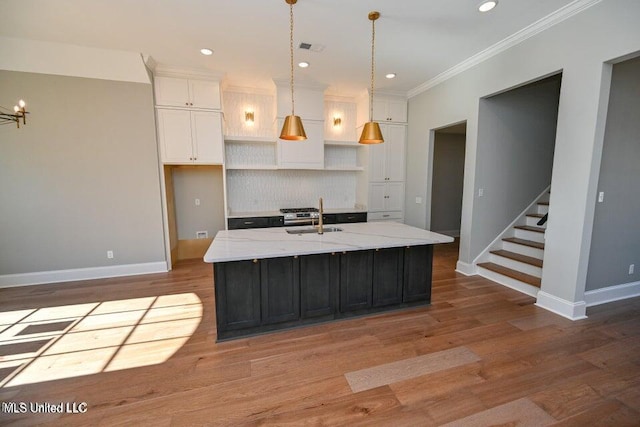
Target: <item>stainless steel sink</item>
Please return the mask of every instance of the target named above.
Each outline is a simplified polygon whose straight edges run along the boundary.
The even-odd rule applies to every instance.
[[[318,233],[318,229],[316,228],[306,228],[302,229],[286,229],[287,234],[309,234]],[[323,232],[325,233],[332,232],[338,232],[343,231],[341,228],[328,226],[323,228]]]

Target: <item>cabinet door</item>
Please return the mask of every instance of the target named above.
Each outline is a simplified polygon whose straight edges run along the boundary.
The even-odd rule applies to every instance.
[[[220,87],[219,83],[215,81],[199,80],[189,80],[190,107],[197,108],[215,109],[217,110],[221,109],[220,91]]]
[[[387,101],[379,96],[374,96],[373,105],[373,120],[377,122],[383,122],[388,121],[388,109],[387,111],[388,106]],[[369,121],[368,118],[369,114],[367,112],[367,121]],[[368,109],[369,104],[367,104]]]
[[[156,105],[165,106],[190,107],[189,86],[188,80],[179,78],[161,77],[155,77],[154,81],[155,85]]]
[[[404,252],[404,264],[403,302],[423,301],[430,302],[431,298],[432,265],[433,253],[433,245],[423,245],[421,246],[415,246],[407,247]]]
[[[372,306],[372,279],[373,257],[373,251],[353,251],[344,253],[340,257],[340,312],[348,312],[369,308]]]
[[[320,169],[324,168],[324,156],[323,121],[316,121],[304,120],[303,124],[308,140],[300,141],[287,141],[278,139],[277,143],[278,157],[278,165],[280,168],[303,169]],[[279,132],[284,121],[279,119]]]
[[[404,210],[404,182],[390,182],[385,184],[385,206],[384,210],[389,211],[400,211]]]
[[[308,255],[300,257],[300,281],[301,303],[301,318],[309,318],[334,314],[337,308],[339,276],[339,256],[335,254],[327,254]]]
[[[407,100],[401,100],[389,99],[387,106],[387,114],[390,121],[397,122],[407,122]]]
[[[385,181],[405,181],[405,162],[406,126],[402,125],[387,125],[385,128],[385,143],[383,144],[385,149]]]
[[[283,257],[279,258],[269,258],[260,260],[261,270],[262,325],[285,322],[299,319],[300,315],[300,295],[299,266],[298,257]]]
[[[223,164],[223,140],[221,114],[216,112],[192,111],[191,116],[193,144],[193,157],[195,162],[202,164]]]
[[[369,186],[369,194],[368,209],[370,212],[383,211],[386,209],[386,183],[371,183]]]
[[[401,303],[402,301],[403,279],[403,248],[387,248],[374,251],[373,266],[373,306],[377,307]]]
[[[260,294],[260,265],[251,261],[233,261],[235,262],[214,263],[214,281],[217,327],[219,331],[227,331],[259,326],[261,321]]]
[[[164,163],[192,163],[193,157],[191,127],[191,116],[189,111],[181,110],[157,109],[158,123],[158,130],[161,154],[161,158]]]
[[[385,143],[372,145],[368,145],[369,155],[369,181],[381,182],[385,181],[386,175],[385,167],[386,149],[386,141],[387,139],[385,126],[380,126],[385,139]]]

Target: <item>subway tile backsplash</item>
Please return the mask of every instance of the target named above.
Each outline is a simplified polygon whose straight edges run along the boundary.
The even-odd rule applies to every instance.
[[[330,209],[354,208],[356,201],[356,188],[357,172],[345,171],[281,170],[272,171],[258,170],[227,170],[227,195],[228,209],[230,213],[243,212],[276,211],[281,208],[290,207],[317,207],[319,197],[323,197],[324,207]]]

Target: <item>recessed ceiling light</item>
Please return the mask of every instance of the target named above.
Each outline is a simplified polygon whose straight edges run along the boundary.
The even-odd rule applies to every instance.
[[[484,1],[479,5],[478,10],[481,12],[487,12],[495,8],[498,2],[497,0],[490,0],[488,1]]]
[[[396,73],[389,73],[384,76],[388,79],[392,79],[396,77]]]
[[[304,61],[302,62],[301,62],[297,65],[301,68],[306,68],[310,66],[309,62]]]
[[[206,48],[204,48],[200,50],[201,54],[208,56],[212,55],[213,54],[213,50]]]

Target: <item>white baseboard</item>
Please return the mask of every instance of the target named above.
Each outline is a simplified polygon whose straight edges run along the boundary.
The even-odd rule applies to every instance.
[[[165,272],[169,271],[166,261],[157,262],[86,268],[48,271],[18,274],[0,275],[0,288],[5,288],[21,286],[84,280],[155,273]]]
[[[457,261],[456,266],[456,272],[460,273],[466,276],[472,276],[477,274],[477,267],[473,264],[466,263],[459,261]]]
[[[587,307],[595,306],[606,303],[624,299],[640,296],[640,281],[607,287],[585,292],[585,300]]]
[[[576,302],[574,303],[560,298],[540,290],[538,293],[536,305],[542,308],[569,319],[572,320],[578,320],[587,318],[586,311],[587,304],[583,301]]]

